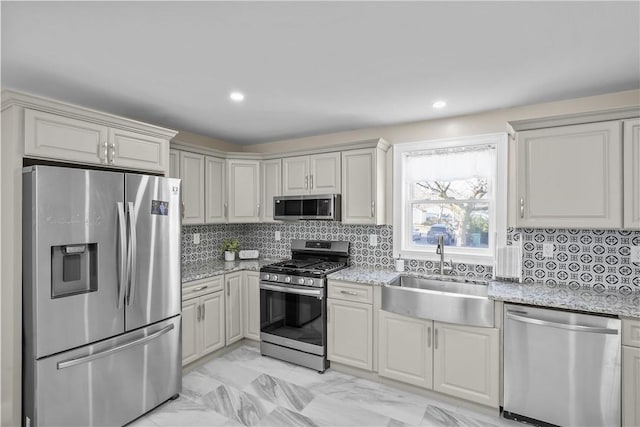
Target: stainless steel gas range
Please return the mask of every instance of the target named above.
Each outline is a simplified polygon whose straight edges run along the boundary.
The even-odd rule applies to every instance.
[[[326,275],[346,267],[348,263],[349,241],[318,241],[292,240],[292,259],[264,266],[260,271],[261,354],[270,356],[324,372],[328,365],[326,357],[327,340],[326,311]]]

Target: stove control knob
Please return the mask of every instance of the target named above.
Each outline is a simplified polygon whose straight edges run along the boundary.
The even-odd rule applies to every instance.
[[[270,280],[270,274],[265,274],[264,277],[265,280]]]
[[[284,279],[284,282],[289,283],[291,282],[291,278],[290,276],[286,276]]]
[[[277,281],[278,279],[278,275],[275,275],[275,274],[271,276],[271,280],[273,281]]]
[[[303,285],[305,281],[304,278],[298,278],[298,284]]]
[[[314,284],[314,283],[313,279],[307,279],[306,281],[306,285],[309,286],[313,286]]]

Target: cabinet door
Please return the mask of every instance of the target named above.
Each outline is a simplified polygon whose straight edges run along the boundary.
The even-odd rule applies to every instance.
[[[201,331],[198,324],[199,320],[198,316],[199,298],[182,301],[182,365],[184,366],[197,359],[200,357],[201,335]]]
[[[379,336],[378,375],[427,388],[432,388],[432,361],[433,357],[432,346],[432,326],[433,322],[415,318],[407,317],[379,310]]]
[[[376,194],[377,190],[376,179],[376,148],[367,149],[347,151],[342,153],[342,222],[350,224],[375,224],[377,220],[376,215]]]
[[[309,156],[302,156],[300,157],[294,157],[284,158],[282,161],[283,175],[283,186],[282,195],[294,195],[309,194]]]
[[[202,356],[225,346],[225,317],[224,292],[216,292],[204,296],[200,298],[202,310],[201,318],[202,338]]]
[[[629,229],[640,229],[640,119],[634,119],[624,121],[624,228]]]
[[[25,109],[25,156],[58,159],[66,161],[95,164],[108,164],[108,128],[105,126],[53,114],[33,110]]]
[[[330,361],[336,362],[370,371],[373,369],[373,312],[372,305],[347,301],[328,299],[327,334],[327,354]]]
[[[164,172],[168,166],[169,146],[168,140],[120,129],[110,128],[109,133],[109,147],[111,151],[111,161],[112,165],[125,168]]]
[[[241,271],[225,275],[225,282],[226,293],[225,304],[226,341],[226,346],[233,343],[243,338],[243,312],[242,308],[243,296],[243,288],[242,283],[243,273]]]
[[[182,181],[183,224],[200,224],[204,223],[204,182],[205,160],[203,155],[187,152],[180,152],[180,177]]]
[[[170,149],[169,156],[169,177],[174,178],[180,178],[180,151],[174,149]]]
[[[222,223],[226,222],[227,209],[226,192],[225,160],[214,157],[206,156],[205,161],[205,223]]]
[[[622,384],[623,390],[622,413],[622,425],[625,427],[636,427],[640,424],[640,349],[626,346],[622,346]]]
[[[266,160],[262,162],[261,167],[262,174],[261,175],[262,188],[261,195],[262,197],[261,222],[277,222],[273,219],[274,213],[274,207],[273,202],[274,196],[280,196],[282,193],[282,159],[274,159],[272,160]]]
[[[255,340],[260,340],[260,300],[259,277],[259,273],[255,272],[245,272],[245,308],[246,306],[244,324],[245,328],[244,337]]]
[[[228,198],[228,221],[231,223],[236,223],[259,222],[260,212],[260,181],[259,177],[260,171],[260,162],[251,160],[234,160],[227,160]]]
[[[499,385],[499,329],[463,326],[434,322],[433,388],[437,391],[493,407],[498,407]]]
[[[622,224],[622,175],[620,171],[622,158],[621,121],[615,121],[519,132],[517,150],[518,208],[517,225],[521,227],[613,228],[620,228]]]
[[[309,157],[309,194],[329,194],[341,192],[341,152],[330,153],[314,155]]]

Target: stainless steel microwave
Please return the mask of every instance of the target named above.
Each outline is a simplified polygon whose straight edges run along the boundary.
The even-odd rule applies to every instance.
[[[310,195],[288,196],[274,196],[274,220],[324,220],[337,221],[341,220],[340,208],[341,204],[341,198],[340,194],[328,194],[324,195]]]

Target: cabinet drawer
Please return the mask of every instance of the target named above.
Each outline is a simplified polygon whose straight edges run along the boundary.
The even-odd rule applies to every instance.
[[[329,281],[328,284],[328,298],[331,298],[373,304],[373,287],[368,285],[361,285],[347,282]]]
[[[219,275],[213,277],[194,281],[183,284],[182,291],[182,300],[185,301],[209,293],[223,290],[224,286],[224,275]]]
[[[627,346],[640,347],[640,319],[635,319],[624,318],[622,321],[622,344]]]

